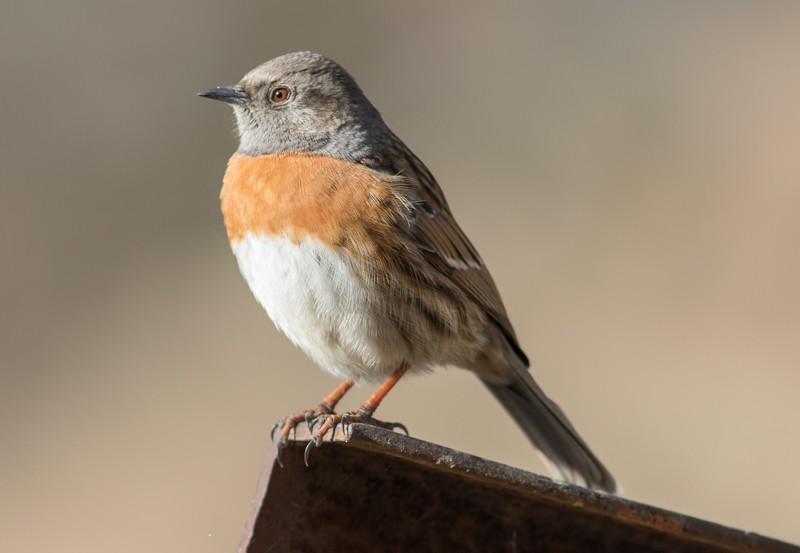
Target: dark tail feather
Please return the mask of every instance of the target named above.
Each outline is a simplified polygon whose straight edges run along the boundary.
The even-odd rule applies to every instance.
[[[510,414],[533,443],[538,448],[564,480],[612,493],[616,493],[617,485],[613,477],[583,441],[560,408],[544,394],[527,370],[514,368],[512,381],[508,383],[494,383],[481,378],[483,382]]]

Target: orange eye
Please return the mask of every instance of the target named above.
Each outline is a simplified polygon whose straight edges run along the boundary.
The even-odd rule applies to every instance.
[[[270,100],[275,103],[282,103],[286,101],[289,97],[290,93],[288,88],[284,87],[277,87],[271,91],[270,96]]]

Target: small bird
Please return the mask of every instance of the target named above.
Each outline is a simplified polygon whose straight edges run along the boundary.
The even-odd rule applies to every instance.
[[[473,371],[511,415],[540,452],[553,473],[564,480],[611,493],[617,491],[613,477],[583,441],[560,408],[543,393],[528,371],[529,361],[520,346],[497,289],[481,257],[456,222],[439,185],[421,160],[393,133],[347,71],[331,59],[313,52],[295,52],[275,58],[250,71],[238,84],[205,90],[197,94],[232,105],[241,142],[227,166],[221,193],[221,207],[229,240],[241,272],[255,297],[281,331],[323,369],[344,381],[316,407],[281,419],[279,445],[285,444],[292,430],[305,420],[314,431],[306,453],[341,423],[364,422],[395,428],[402,425],[378,422],[372,416],[384,397],[405,373],[422,373],[438,366],[451,365]],[[361,407],[345,415],[333,412],[340,399],[358,381],[384,383]]]

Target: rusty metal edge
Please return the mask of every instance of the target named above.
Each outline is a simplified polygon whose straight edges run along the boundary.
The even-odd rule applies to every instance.
[[[625,498],[554,480],[543,476],[374,426],[353,423],[346,436],[341,432],[337,433],[335,443],[392,456],[439,471],[460,473],[462,477],[486,484],[487,480],[523,495],[573,510],[676,536],[688,541],[724,548],[737,553],[800,553],[800,547],[755,533],[741,530],[630,500]],[[272,470],[276,465],[276,449],[273,444],[265,462],[239,548],[240,553],[245,552],[268,488]],[[307,431],[301,429],[294,440],[307,443],[309,437]]]
[[[272,444],[262,467],[254,496],[251,502],[251,508],[244,526],[237,551],[237,553],[245,553],[248,547],[264,500],[268,489],[273,468],[279,464],[276,462],[277,450],[274,443]]]

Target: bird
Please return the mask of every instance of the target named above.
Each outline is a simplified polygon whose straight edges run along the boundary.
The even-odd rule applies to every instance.
[[[228,162],[220,195],[221,209],[230,245],[245,281],[276,326],[320,367],[343,382],[315,407],[283,418],[277,426],[281,446],[304,420],[313,431],[306,453],[338,428],[358,421],[395,429],[403,425],[378,421],[372,416],[383,399],[405,373],[424,373],[441,366],[454,366],[473,372],[513,418],[537,450],[556,479],[615,494],[618,485],[563,412],[535,382],[495,284],[480,255],[456,221],[441,188],[426,166],[387,125],[353,78],[342,66],[322,54],[305,51],[278,56],[249,71],[237,84],[206,89],[197,95],[226,103],[233,107],[240,145]],[[383,383],[360,408],[341,414],[335,412],[336,405],[355,383]]]

